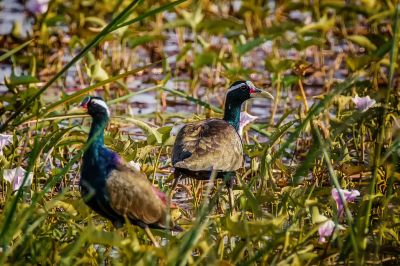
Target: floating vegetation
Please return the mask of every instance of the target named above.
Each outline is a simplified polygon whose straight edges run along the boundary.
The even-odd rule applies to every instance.
[[[397,1],[354,0],[350,1],[205,1],[178,0],[174,1],[78,1],[40,0],[18,1],[5,0],[0,3],[0,246],[0,265],[36,264],[45,265],[303,265],[400,265],[400,94],[398,78],[399,8]],[[133,171],[139,173],[147,192],[144,198],[156,198],[162,207],[162,226],[176,225],[183,231],[141,228],[127,222],[119,228],[87,206],[81,195],[82,156],[89,146],[90,116],[80,108],[80,103],[88,95],[101,97],[111,112],[104,136],[104,145],[119,155]],[[239,169],[229,169],[234,181],[227,187],[225,178],[208,180],[180,179],[174,190],[173,146],[181,127],[211,118],[222,119],[227,90],[239,80],[270,92],[274,100],[250,99],[236,112],[235,129],[240,134],[244,156]],[[120,201],[113,205],[126,220],[134,218]],[[225,153],[218,153],[214,158],[223,161],[233,148],[226,146]],[[210,153],[215,142],[205,143],[201,152]],[[144,216],[151,210],[137,208]],[[114,189],[113,200],[120,196]]]

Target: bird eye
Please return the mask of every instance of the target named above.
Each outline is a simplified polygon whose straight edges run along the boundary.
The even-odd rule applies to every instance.
[[[84,98],[80,105],[83,106],[87,106],[91,99],[90,96],[88,96]]]

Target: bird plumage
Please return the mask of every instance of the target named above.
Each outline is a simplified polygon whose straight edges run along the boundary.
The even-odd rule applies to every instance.
[[[214,170],[226,172],[238,170],[241,166],[243,161],[243,152],[241,139],[234,127],[224,120],[218,119],[209,119],[203,121],[187,124],[178,133],[173,150],[172,161],[175,168],[181,168],[193,171],[209,171]]]
[[[82,196],[87,204],[95,211],[106,218],[112,221],[114,225],[119,226],[125,222],[125,218],[128,218],[132,223],[141,227],[162,228],[166,228],[167,206],[165,199],[165,195],[151,184],[144,173],[133,169],[128,166],[118,154],[105,147],[104,142],[104,130],[108,122],[108,118],[109,112],[108,108],[100,98],[92,97],[83,101],[93,119],[88,140],[88,147],[84,153],[82,166],[80,183]]]
[[[187,177],[201,180],[210,179],[212,172],[216,173],[216,178],[224,178],[228,187],[230,198],[230,203],[232,203],[232,180],[234,177],[234,172],[242,166],[243,162],[243,151],[241,138],[238,133],[240,126],[240,114],[242,103],[251,98],[260,97],[273,98],[272,95],[255,87],[250,81],[237,81],[232,84],[227,92],[223,119],[209,119],[202,121],[190,123],[182,127],[177,134],[174,145],[172,155],[172,162],[175,169],[174,174],[175,180],[172,189],[176,186],[177,182],[180,178]]]
[[[249,81],[237,81],[232,84],[227,92],[223,119],[211,119],[190,123],[181,128],[176,137],[172,154],[172,164],[179,173],[174,175],[178,178],[180,174],[190,175],[191,170],[194,179],[208,179],[204,176],[213,170],[219,172],[231,172],[235,171],[241,167],[243,162],[243,151],[241,138],[238,133],[240,125],[240,113],[242,104],[247,100],[254,97],[265,97],[274,98],[270,94],[257,88]],[[201,172],[201,175],[194,172]],[[222,178],[222,175],[217,176]]]
[[[124,165],[118,165],[117,169],[111,171],[106,182],[106,186],[109,196],[110,205],[116,213],[123,217],[127,217],[135,224],[141,225],[143,223],[155,228],[165,228],[165,223],[167,215],[167,208],[166,203],[161,200],[154,188],[149,183],[145,174],[143,173],[134,171]]]

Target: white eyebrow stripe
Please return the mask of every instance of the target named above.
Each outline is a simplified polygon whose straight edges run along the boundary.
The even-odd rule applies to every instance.
[[[250,81],[246,81],[246,84],[251,88],[255,89],[256,88],[254,84]]]
[[[106,109],[108,117],[109,115],[110,117],[110,112],[108,107],[106,103],[103,101],[99,99],[92,99],[91,102],[95,103],[101,106],[105,109]]]
[[[235,90],[245,85],[245,83],[243,82],[241,83],[240,83],[234,86],[230,87],[230,89],[226,92],[229,93],[231,91]]]

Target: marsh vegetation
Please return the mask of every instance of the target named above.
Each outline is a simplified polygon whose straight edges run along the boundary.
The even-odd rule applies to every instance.
[[[396,265],[400,264],[400,156],[398,58],[400,7],[396,0],[306,1],[271,1],[255,0],[237,1],[136,1],[121,0],[115,1],[18,1],[4,0],[0,4],[0,264],[19,265],[303,265]],[[128,224],[119,229],[87,207],[81,198],[79,187],[81,160],[90,126],[89,116],[78,107],[85,95],[103,96],[112,113],[105,135],[105,144],[134,167],[140,167],[152,184],[167,194],[173,181],[171,156],[177,125],[212,117],[221,118],[226,90],[235,80],[249,80],[274,95],[274,101],[249,100],[242,110],[259,117],[243,129],[242,139],[245,156],[243,167],[237,171],[233,190],[235,211],[230,214],[228,194],[223,181],[209,182],[186,179],[179,182],[173,201],[180,209],[171,212],[171,218],[185,230],[179,233],[159,230],[152,231],[162,247],[155,247],[142,229]]]

